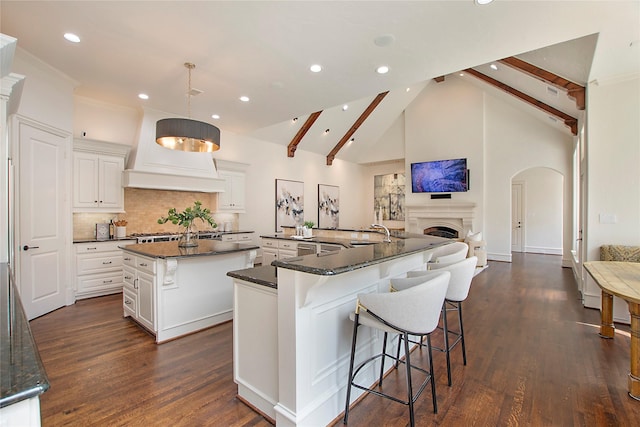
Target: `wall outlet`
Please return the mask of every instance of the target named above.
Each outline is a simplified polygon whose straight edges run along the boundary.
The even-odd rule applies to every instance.
[[[599,213],[599,222],[602,224],[614,224],[618,222],[617,215],[615,214],[605,214],[601,213],[600,215]]]

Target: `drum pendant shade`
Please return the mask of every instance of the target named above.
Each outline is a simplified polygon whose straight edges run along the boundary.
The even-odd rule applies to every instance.
[[[176,150],[190,152],[212,152],[220,149],[220,130],[216,127],[208,123],[189,119],[177,118],[169,118],[157,121],[156,126],[156,142],[163,147]]]

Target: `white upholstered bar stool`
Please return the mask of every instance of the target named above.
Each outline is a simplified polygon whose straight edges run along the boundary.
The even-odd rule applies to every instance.
[[[474,256],[453,264],[433,264],[430,271],[411,271],[407,273],[407,277],[411,278],[424,277],[431,277],[441,271],[446,271],[450,272],[451,276],[445,300],[442,309],[444,344],[444,349],[433,348],[446,352],[446,356],[448,379],[448,386],[452,385],[451,376],[450,351],[459,343],[461,343],[464,366],[467,364],[462,315],[462,302],[467,298],[477,263],[477,257]],[[452,331],[448,326],[447,311],[457,311],[458,315],[459,331]],[[452,343],[449,342],[449,334],[455,337]]]
[[[467,256],[469,248],[467,244],[463,242],[455,242],[439,247],[433,251],[432,259],[427,264],[429,270],[433,264],[450,264],[464,260]]]
[[[397,292],[359,294],[355,312],[349,314],[354,323],[344,418],[343,423],[348,423],[351,389],[355,387],[365,391],[409,406],[410,425],[415,426],[414,403],[430,381],[434,413],[437,413],[436,391],[432,373],[433,369],[429,334],[437,327],[441,308],[444,301],[450,276],[449,272],[443,271],[431,277],[426,278],[419,284],[405,290]],[[375,389],[380,387],[363,385],[356,383],[356,377],[361,370],[377,359],[381,359],[381,377],[384,367],[385,356],[397,361],[395,355],[386,354],[387,333],[400,334],[404,337],[405,359],[398,361],[406,365],[407,401]],[[384,332],[382,352],[365,360],[354,369],[358,328],[361,324]],[[417,335],[426,336],[429,353],[429,370],[411,365],[408,335]],[[427,376],[414,395],[411,376],[411,370],[418,370]]]

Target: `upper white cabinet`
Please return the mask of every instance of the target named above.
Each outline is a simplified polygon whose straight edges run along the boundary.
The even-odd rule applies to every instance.
[[[73,165],[73,212],[124,212],[124,191],[122,185],[122,174],[130,147],[125,145],[85,140],[76,140],[74,144]]]
[[[218,170],[218,174],[220,178],[225,180],[224,191],[218,194],[217,212],[245,213],[245,192],[246,168],[250,165],[241,163],[220,160],[216,160],[216,165]]]

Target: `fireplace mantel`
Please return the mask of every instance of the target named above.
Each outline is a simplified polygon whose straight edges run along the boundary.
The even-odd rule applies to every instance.
[[[452,228],[458,231],[460,237],[464,238],[473,228],[474,211],[476,204],[472,202],[441,201],[437,203],[428,203],[420,205],[413,205],[405,206],[407,225],[406,229],[410,232],[422,234],[424,229],[436,226],[444,226]]]

